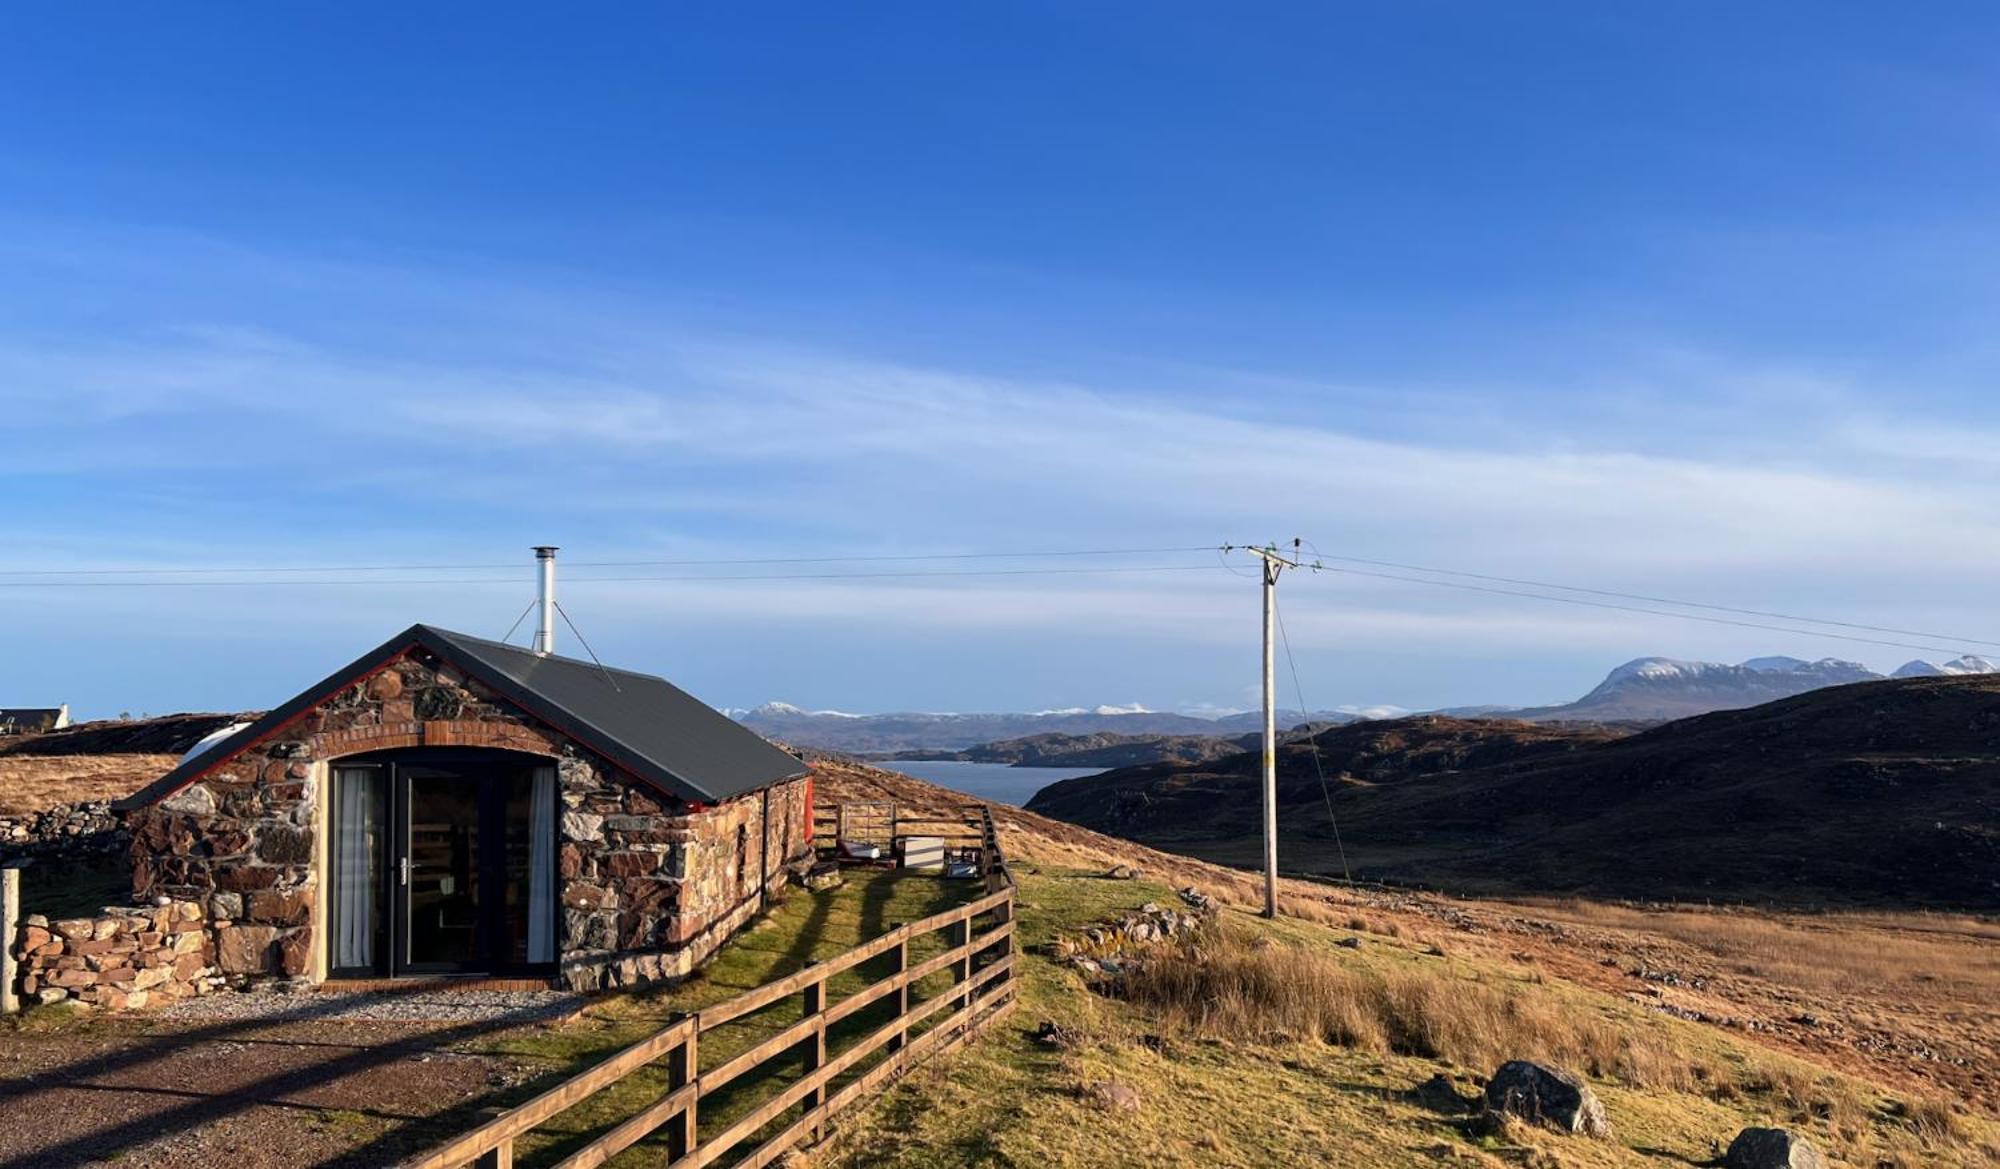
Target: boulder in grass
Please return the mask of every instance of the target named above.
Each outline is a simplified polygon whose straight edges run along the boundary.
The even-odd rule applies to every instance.
[[[1115,1081],[1094,1081],[1083,1085],[1081,1091],[1083,1098],[1101,1110],[1114,1113],[1131,1113],[1140,1111],[1143,1103],[1140,1094],[1130,1085]]]
[[[1516,1059],[1501,1066],[1488,1081],[1484,1096],[1488,1112],[1507,1115],[1567,1132],[1607,1138],[1611,1130],[1602,1105],[1581,1078],[1567,1072]]]
[[[1824,1169],[1825,1162],[1818,1150],[1803,1137],[1784,1129],[1753,1127],[1743,1129],[1731,1143],[1722,1161],[1723,1169]]]

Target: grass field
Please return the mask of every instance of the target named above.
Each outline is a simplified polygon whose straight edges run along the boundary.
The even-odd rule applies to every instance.
[[[120,754],[110,755],[40,756],[18,755],[0,756],[0,815],[18,815],[43,810],[59,804],[93,800],[110,800],[127,796],[172,768],[179,758],[173,755]]]
[[[1253,917],[1260,886],[1252,875],[1166,854],[1002,807],[1002,843],[1018,863],[1021,1011],[976,1043],[916,1071],[879,1101],[843,1117],[811,1165],[935,1169],[963,1166],[1265,1166],[1274,1164],[1651,1166],[1705,1163],[1743,1125],[1780,1124],[1808,1131],[1839,1167],[1998,1164],[2000,927],[1980,918],[1894,913],[1808,915],[1474,899],[1283,881],[1281,920]],[[827,895],[795,890],[680,988],[600,996],[564,1025],[516,1025],[449,1040],[455,1051],[507,1074],[429,1112],[353,1087],[312,1138],[370,1155],[428,1148],[625,1047],[684,1011],[727,998],[973,894],[973,887],[878,872]],[[1411,1091],[1440,1074],[1467,1100],[1502,1058],[1552,1059],[1584,1074],[1604,1101],[1616,1135],[1606,1142],[1520,1129],[1474,1137],[1444,1099]],[[1108,995],[1042,953],[1048,941],[1193,885],[1225,902],[1222,929],[1164,957],[1151,979]],[[650,1074],[566,1114],[521,1145],[522,1164],[550,1164],[655,1097],[662,1080]],[[893,799],[913,810],[936,811],[962,797],[875,769],[822,767],[820,799]],[[702,1064],[709,1068],[799,1017],[797,998],[705,1038]],[[711,1133],[797,1074],[783,1065],[761,1082],[704,1102],[702,1128]],[[282,1033],[252,1025],[227,1037],[300,1053],[339,1041],[340,1031],[295,1023]],[[112,1045],[149,1027],[140,1016],[82,1022],[79,1040]],[[293,1110],[277,1101],[262,1113],[266,1132],[291,1131]],[[1105,1083],[1131,1090],[1137,1110],[1113,1110]],[[1032,1037],[1045,1020],[1075,1037],[1055,1046]],[[373,1066],[394,1049],[352,1048],[344,1059]],[[184,1047],[168,1028],[150,1041],[167,1060]],[[1103,879],[1112,863],[1143,870],[1135,882]],[[656,1161],[658,1145],[631,1150],[619,1165]],[[867,976],[858,972],[833,987],[834,999]],[[117,1106],[141,1107],[154,1096],[135,1094]]]
[[[1727,1034],[1505,963],[1433,954],[1430,944],[1366,933],[1358,950],[1335,945],[1353,931],[1301,921],[1266,922],[1242,911],[1226,911],[1228,940],[1204,942],[1177,960],[1197,978],[1177,995],[1108,998],[1036,952],[1055,934],[1174,893],[1156,884],[1107,881],[1087,872],[1032,868],[1022,873],[1023,1005],[1018,1022],[933,1070],[922,1071],[840,1135],[822,1164],[852,1166],[1266,1166],[1276,1164],[1434,1165],[1444,1155],[1475,1164],[1652,1166],[1703,1162],[1744,1125],[1777,1123],[1806,1129],[1841,1165],[1986,1165],[2000,1155],[1991,1121],[1934,1096],[1905,1097]],[[1501,1058],[1551,1058],[1586,1074],[1610,1113],[1616,1136],[1608,1142],[1519,1129],[1502,1139],[1468,1137],[1461,1117],[1442,1113],[1410,1090],[1442,1073],[1469,1099]],[[1138,1112],[1108,1116],[1091,1086],[1109,1080],[1132,1087],[1143,1101]],[[1359,1004],[1373,1016],[1358,1035],[1301,1025],[1309,1013],[1337,1018]],[[1260,961],[1275,990],[1273,1002],[1244,1002],[1245,960]],[[1069,1048],[1045,1047],[1027,1033],[1041,1020],[1054,1021],[1083,1037]]]

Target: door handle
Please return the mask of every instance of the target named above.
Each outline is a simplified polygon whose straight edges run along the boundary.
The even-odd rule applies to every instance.
[[[400,873],[400,884],[406,887],[410,884],[411,870],[411,861],[407,856],[400,859],[399,865]]]

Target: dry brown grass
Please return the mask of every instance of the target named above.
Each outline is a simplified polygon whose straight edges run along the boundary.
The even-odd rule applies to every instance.
[[[42,756],[0,756],[0,814],[17,815],[43,810],[59,804],[90,800],[115,799],[128,795],[169,770],[179,759],[175,755],[126,755]]]
[[[1320,1041],[1364,1050],[1447,1060],[1458,1065],[1489,1068],[1509,1059],[1533,1058],[1576,1067],[1593,1075],[1612,1076],[1639,1087],[1687,1090],[1697,1084],[1694,1065],[1652,1039],[1579,1011],[1533,984],[1467,979],[1437,965],[1381,972],[1321,950],[1251,942],[1237,933],[1217,928],[1186,945],[1167,950],[1122,981],[1124,996],[1159,1012],[1169,1022],[1201,1035]]]
[[[1412,1056],[1483,1071],[1510,1059],[1535,1059],[1650,1094],[1679,1093],[1752,1108],[1780,1122],[1824,1136],[1842,1155],[1870,1155],[1869,1163],[1938,1164],[1937,1154],[1984,1155],[1980,1132],[1961,1104],[1928,1094],[1890,1103],[1862,1082],[1801,1061],[1779,1057],[1720,1057],[1712,1044],[1695,1043],[1587,1008],[1574,998],[1539,980],[1500,980],[1476,969],[1469,974],[1442,963],[1374,965],[1321,948],[1283,944],[1223,927],[1159,952],[1119,980],[1122,997],[1153,1012],[1166,1027],[1210,1038],[1257,1042],[1317,1041],[1376,1054]]]
[[[1890,985],[1945,981],[2000,990],[2000,924],[1967,916],[1919,913],[1851,913],[1805,916],[1712,910],[1642,911],[1623,906],[1566,900],[1547,907],[1555,918],[1664,936],[1711,952],[1733,971],[1822,992],[1876,994]]]
[[[1341,888],[1288,879],[1280,881],[1282,915],[1288,919],[1385,936],[1402,933],[1401,949],[1451,955],[1454,966],[1496,961],[1540,971],[1551,994],[1582,987],[1626,998],[1638,993],[1673,1006],[1752,1024],[1730,1032],[1762,1048],[1866,1079],[1895,1097],[1936,1095],[1963,1100],[1982,1118],[2000,1112],[2000,1090],[1990,1073],[2000,1051],[2000,922],[1964,916],[1900,912],[1803,914],[1678,907],[1665,912],[1552,899],[1486,900],[1364,888]],[[1123,863],[1174,887],[1194,886],[1228,906],[1261,908],[1264,888],[1257,875],[1151,849],[1015,809],[997,808],[1004,845],[1020,863],[1095,872]],[[948,807],[966,797],[891,773],[836,764],[821,771],[821,800],[890,799],[915,807]],[[1750,1071],[1717,1068],[1701,1084],[1701,1092],[1718,1100],[1740,1099],[1773,1105],[1744,1082],[1757,1079]],[[1642,967],[1663,968],[1707,982],[1705,989],[1641,984],[1629,972]],[[1672,1068],[1644,1067],[1632,1074],[1675,1080]],[[1805,1013],[1827,1024],[1807,1027],[1793,1021]]]

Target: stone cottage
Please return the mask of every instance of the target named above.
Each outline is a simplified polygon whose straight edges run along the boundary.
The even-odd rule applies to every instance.
[[[748,920],[811,849],[811,787],[807,765],[662,679],[416,624],[256,721],[212,736],[161,779],[116,805],[130,817],[135,895],[197,902],[207,908],[218,966],[230,977],[311,980],[476,974],[547,979],[583,990],[683,976]]]

